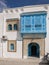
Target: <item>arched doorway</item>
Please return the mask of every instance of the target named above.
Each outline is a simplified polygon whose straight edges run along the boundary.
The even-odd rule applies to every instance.
[[[38,44],[36,43],[30,43],[28,46],[28,56],[35,57],[39,57],[40,53],[40,48]]]

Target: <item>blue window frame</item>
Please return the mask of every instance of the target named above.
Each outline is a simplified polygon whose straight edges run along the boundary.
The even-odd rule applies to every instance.
[[[35,22],[34,20],[35,26],[34,25],[35,29],[36,30],[41,30],[42,28],[41,16],[40,15],[36,15],[34,18]]]
[[[8,30],[12,30],[12,25],[10,23],[8,26]]]
[[[31,14],[28,13],[28,15],[22,15],[21,18],[21,33],[46,33],[46,12],[41,13],[43,12],[39,13]]]
[[[41,24],[37,24],[36,26],[35,24],[35,30],[41,30],[41,26],[42,28]]]
[[[27,31],[31,31],[31,25],[25,25],[25,30]]]
[[[29,31],[27,32],[31,31],[31,18],[30,20],[31,17],[27,15],[28,16],[24,16],[24,19],[25,31]]]

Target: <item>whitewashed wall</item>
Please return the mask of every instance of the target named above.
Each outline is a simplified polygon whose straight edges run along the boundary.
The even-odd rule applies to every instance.
[[[49,7],[48,5],[47,16],[46,25],[47,29],[47,33],[45,41],[45,54],[49,53]]]
[[[20,18],[19,13],[12,12],[14,13],[9,12],[7,13],[3,12],[4,16],[4,23],[3,21],[4,26],[3,35],[7,36],[7,39],[10,40],[16,40],[16,47],[17,45],[16,50],[18,51],[14,52],[8,52],[7,49],[7,41],[4,42],[3,40],[3,57],[6,58],[22,58],[22,41],[17,41],[17,34],[18,32],[17,31],[7,32],[6,29],[6,19],[16,18]]]
[[[4,42],[3,45],[3,58],[17,58],[15,59],[19,58],[17,59],[22,59],[22,41],[16,41],[17,43],[17,48],[16,46],[17,51],[15,52],[8,52],[7,49],[7,42]]]
[[[3,26],[4,17],[3,19],[3,13],[0,13],[0,38],[2,38],[3,30],[4,27]]]
[[[7,35],[7,37],[12,39],[13,37],[12,37],[14,35],[14,39],[16,39],[17,36],[17,32],[6,32],[6,19],[19,18],[19,14],[18,13],[8,13],[8,14],[4,13],[4,23],[3,24],[4,24],[4,30],[3,30],[3,35]],[[10,36],[10,34],[12,35]],[[12,34],[11,34],[12,33]],[[16,36],[16,37],[15,37]]]
[[[2,49],[2,41],[1,41],[3,33],[3,21],[4,21],[3,17],[3,13],[0,13],[0,57],[1,59],[3,54]]]
[[[28,7],[24,7],[23,9],[24,9],[23,13],[26,12],[35,12],[38,11],[36,12],[41,11],[45,11],[47,10],[43,7],[45,6],[32,6]]]

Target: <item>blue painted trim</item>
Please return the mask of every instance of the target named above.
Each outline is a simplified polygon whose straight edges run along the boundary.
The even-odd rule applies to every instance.
[[[30,43],[28,46],[28,56],[31,56],[31,52],[32,54],[31,49],[32,46],[36,46],[37,50],[36,48],[36,56],[39,57],[40,55],[40,48],[38,44],[36,43]]]
[[[33,15],[25,15],[21,16],[20,20],[21,24],[20,22],[21,27],[21,31],[20,29],[21,33],[46,33],[46,13],[44,12],[45,13],[42,12],[41,14],[37,14],[36,16],[35,13],[33,17]],[[41,25],[41,27],[35,27],[35,25],[38,25],[36,26]],[[39,22],[37,23],[35,22],[39,21],[41,22],[39,24]],[[32,18],[31,19],[31,17],[32,17]],[[42,20],[43,21],[41,21],[41,20]],[[33,24],[33,22],[34,22],[34,23]],[[32,24],[31,25],[31,23],[32,23]],[[27,27],[26,28],[26,26],[27,26]],[[40,30],[40,28],[41,28],[41,29]],[[37,21],[36,21],[36,20],[37,20]]]
[[[41,15],[45,14],[46,16],[47,12],[45,11],[38,11],[36,12],[28,12],[20,14],[20,16],[25,16],[32,15],[36,15],[40,14]]]

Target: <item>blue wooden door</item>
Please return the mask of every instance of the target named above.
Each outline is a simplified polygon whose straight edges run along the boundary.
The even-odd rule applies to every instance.
[[[38,44],[33,45],[35,44],[33,43],[34,44],[29,44],[28,47],[28,56],[34,57],[32,56],[36,57],[39,57],[40,53],[40,49]]]

